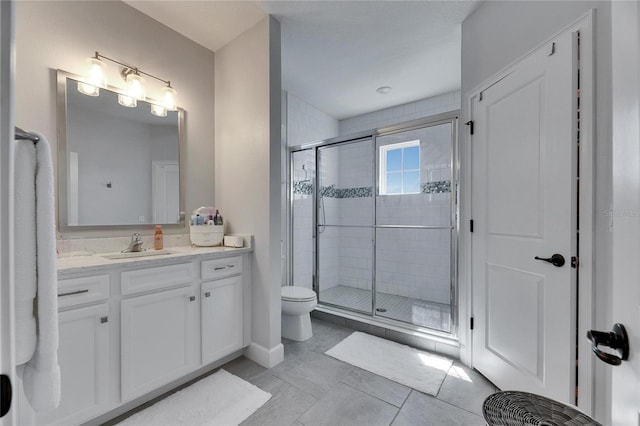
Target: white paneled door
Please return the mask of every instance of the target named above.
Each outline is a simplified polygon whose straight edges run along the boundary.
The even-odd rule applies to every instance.
[[[575,271],[571,266],[571,257],[575,255],[576,215],[576,45],[575,33],[566,32],[515,65],[509,73],[472,99],[472,116],[475,128],[472,138],[472,212],[474,223],[472,238],[473,331],[473,365],[501,389],[515,389],[537,393],[568,403],[575,403],[575,356],[576,308]]]

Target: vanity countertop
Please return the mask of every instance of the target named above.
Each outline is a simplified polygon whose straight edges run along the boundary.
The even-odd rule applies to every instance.
[[[168,253],[160,255],[155,255],[117,259],[110,259],[103,256],[109,253],[78,253],[62,254],[57,257],[57,264],[58,276],[86,272],[103,271],[111,269],[115,267],[137,267],[141,266],[146,267],[162,266],[165,262],[170,261],[182,260],[189,261],[199,258],[211,259],[249,252],[253,251],[252,247],[234,248],[218,246],[214,247],[200,247],[183,246],[179,247],[170,247],[165,249]]]

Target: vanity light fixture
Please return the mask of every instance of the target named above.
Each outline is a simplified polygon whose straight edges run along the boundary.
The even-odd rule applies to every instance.
[[[88,70],[86,80],[85,82],[78,82],[78,91],[89,96],[98,96],[100,88],[107,88],[106,66],[105,63],[100,60],[96,51],[96,56],[87,59],[88,65]]]
[[[145,81],[142,75],[148,76],[167,85],[160,89],[160,102],[156,104],[151,103],[151,113],[157,116],[163,117],[167,115],[167,111],[177,111],[177,92],[171,85],[170,80],[164,80],[130,65],[115,60],[100,54],[97,50],[94,56],[88,59],[90,65],[89,70],[84,82],[78,82],[78,91],[89,96],[98,96],[100,87],[107,88],[106,71],[106,66],[102,59],[115,63],[123,67],[121,74],[126,82],[126,93],[118,95],[118,104],[128,107],[137,107],[137,100],[145,100]]]

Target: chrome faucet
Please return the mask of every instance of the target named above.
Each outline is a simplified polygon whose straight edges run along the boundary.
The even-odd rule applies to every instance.
[[[142,247],[143,241],[141,235],[138,233],[134,233],[131,238],[131,241],[128,248],[123,250],[122,249],[122,253],[133,252],[140,252],[145,250]]]

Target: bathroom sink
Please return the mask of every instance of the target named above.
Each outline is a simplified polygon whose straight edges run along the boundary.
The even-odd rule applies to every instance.
[[[104,254],[100,256],[111,260],[122,259],[134,258],[145,257],[150,257],[154,256],[174,254],[174,252],[167,250],[147,250],[149,251],[120,253]]]

